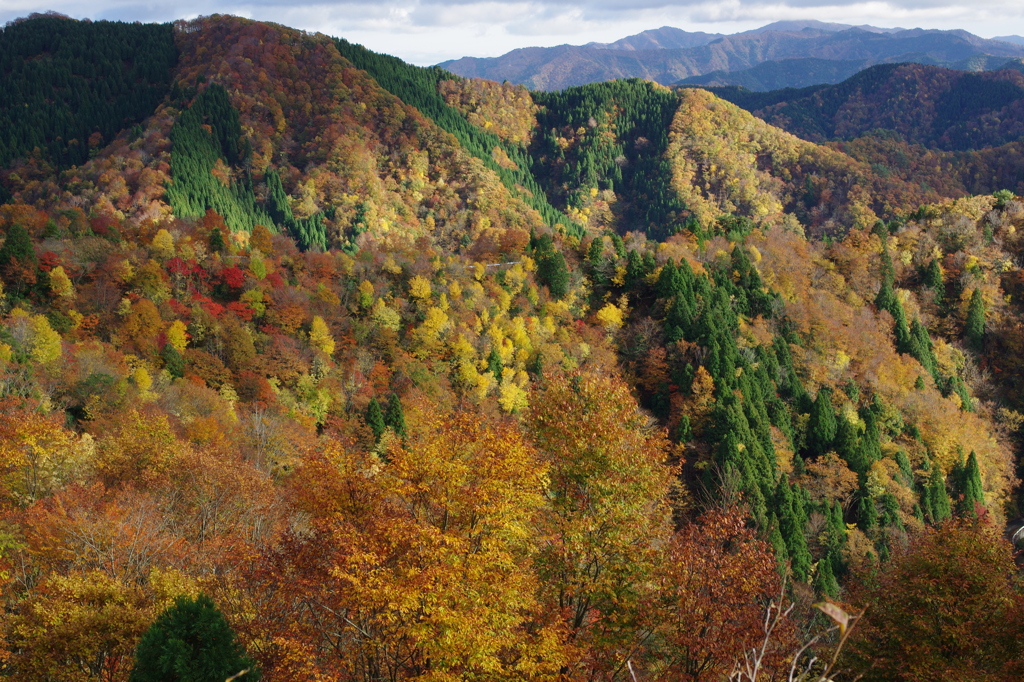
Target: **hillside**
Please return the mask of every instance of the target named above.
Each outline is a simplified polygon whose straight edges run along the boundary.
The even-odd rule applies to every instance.
[[[787,92],[746,93],[731,90],[713,91],[743,107],[769,123],[782,127],[805,139],[818,142],[839,138],[854,138],[873,130],[893,130],[910,144],[921,144],[946,151],[976,149],[1014,142],[1024,133],[1024,75],[1014,70],[974,73],[916,64],[874,66],[834,86],[809,88],[803,91]]]
[[[229,654],[204,660],[212,680],[239,674],[275,681],[723,679],[753,647],[764,646],[762,682],[843,647],[842,665],[869,680],[880,665],[915,681],[982,667],[996,680],[1019,675],[1024,607],[1003,526],[1021,514],[1017,455],[1024,408],[1021,374],[1023,204],[1010,192],[955,199],[774,127],[711,93],[631,79],[542,93],[413,66],[338,39],[231,16],[175,22],[166,91],[145,117],[123,117],[79,165],[62,162],[52,128],[3,167],[0,218],[0,654],[9,678],[128,682],[215,639]],[[99,30],[127,42],[139,26],[50,18],[15,24],[29,31],[55,20],[75,45]],[[864,617],[843,645],[813,606],[824,598]],[[954,645],[919,625],[923,591],[965,638]],[[785,612],[766,641],[763,625],[769,602]],[[108,58],[97,48],[74,61],[83,72]],[[18,57],[25,64],[48,59],[39,45]],[[88,79],[84,95],[103,102],[103,85]],[[85,109],[70,120],[76,130],[96,123]]]
[[[495,58],[466,57],[441,63],[441,67],[462,76],[523,84],[534,90],[558,90],[587,83],[622,78],[638,77],[664,84],[678,83],[684,79],[716,72],[744,71],[762,63],[807,58],[845,62],[856,61],[865,64],[912,62],[936,65],[964,65],[968,60],[991,56],[1003,63],[1008,59],[1024,56],[1024,48],[1008,42],[981,39],[964,31],[911,30],[881,31],[872,27],[861,28],[827,24],[807,26],[784,22],[754,31],[725,36],[691,47],[661,47],[661,42],[652,39],[624,39],[633,49],[594,45],[521,48]],[[794,70],[793,80],[778,84],[784,87],[797,86],[804,76]],[[671,45],[671,38],[661,41]]]
[[[874,167],[877,173],[926,184],[947,196],[992,192],[1006,187],[1022,192],[1019,139],[1024,131],[1024,80],[1018,70],[973,73],[913,64],[874,66],[836,85],[753,93],[740,88],[710,88],[712,92],[736,104],[764,120],[809,141],[824,142]]]

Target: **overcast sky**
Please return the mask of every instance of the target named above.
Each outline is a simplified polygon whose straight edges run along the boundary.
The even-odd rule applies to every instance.
[[[131,21],[165,21],[215,13],[234,14],[343,37],[423,66],[462,56],[496,56],[518,47],[609,42],[648,29],[668,25],[691,31],[730,33],[751,29],[782,19],[813,19],[852,24],[949,29],[961,28],[986,38],[1011,34],[1024,35],[1024,0],[870,0],[863,2],[835,0],[692,0],[599,0],[590,3],[573,0],[377,0],[329,0],[289,3],[278,0],[235,1],[155,0],[0,0],[0,23],[35,12],[54,10],[77,18],[112,19]]]

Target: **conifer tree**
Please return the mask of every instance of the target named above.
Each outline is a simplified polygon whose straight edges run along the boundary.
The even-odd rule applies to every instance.
[[[840,415],[836,420],[836,433],[833,443],[834,450],[847,462],[851,470],[861,475],[865,475],[869,464],[863,451],[862,440],[860,436],[858,426],[847,419],[845,415]]]
[[[130,682],[220,682],[244,672],[237,678],[240,682],[260,679],[260,672],[254,661],[246,654],[227,621],[209,597],[201,594],[197,598],[179,597],[174,605],[161,614],[143,636],[137,648],[135,665],[130,676]]]
[[[846,569],[842,556],[842,550],[847,540],[847,531],[841,504],[836,499],[831,506],[826,505],[826,516],[827,520],[826,543],[831,558],[833,575],[841,575]]]
[[[867,467],[882,458],[880,434],[878,428],[876,413],[873,408],[867,407],[862,409],[860,413],[865,425],[864,435],[861,440],[861,447],[864,459]]]
[[[387,427],[392,428],[397,435],[404,437],[407,435],[405,419],[401,402],[397,394],[392,394],[389,399],[387,407],[384,416],[384,421]]]
[[[781,533],[779,520],[777,516],[774,512],[770,515],[769,526],[770,529],[768,538],[770,543],[774,549],[780,575],[785,576],[789,560],[789,556],[785,541]]]
[[[20,223],[14,223],[7,231],[3,244],[0,248],[0,267],[8,266],[12,263],[20,264],[29,263],[35,264],[37,260],[29,233]]]
[[[792,571],[795,580],[806,583],[810,576],[812,561],[803,530],[806,519],[806,515],[799,494],[794,491],[790,485],[787,479],[784,475],[777,485],[775,493],[775,505],[779,515],[780,530],[786,545]]]
[[[167,342],[164,346],[160,354],[164,362],[164,367],[172,377],[179,378],[184,376],[185,362],[183,357],[179,351],[171,344]]]
[[[949,383],[950,388],[957,394],[961,401],[961,409],[966,412],[973,412],[974,408],[973,401],[965,383],[960,377],[955,376],[950,378]]]
[[[932,523],[937,525],[942,523],[951,516],[951,504],[944,478],[936,465],[932,469],[929,483],[926,489],[926,493],[931,514]]]
[[[819,456],[829,451],[832,447],[836,438],[838,425],[831,399],[832,391],[827,387],[821,387],[812,406],[808,428],[808,446],[812,456]]]
[[[957,509],[960,514],[972,518],[976,517],[976,505],[985,505],[984,494],[980,471],[975,453],[972,451],[965,465],[957,467],[954,477],[958,495]]]
[[[502,377],[502,372],[504,364],[496,348],[492,346],[487,361],[488,368],[495,380],[500,381]]]
[[[212,253],[221,253],[225,250],[226,246],[223,236],[219,227],[214,227],[211,231],[209,237],[209,247]]]
[[[592,272],[597,273],[602,267],[604,262],[603,249],[604,243],[602,237],[598,236],[591,241],[588,249],[587,258],[591,266]]]
[[[366,422],[373,432],[375,443],[380,441],[387,427],[385,421],[383,413],[376,398],[371,398],[366,413]]]
[[[985,332],[986,314],[983,297],[979,288],[975,288],[970,299],[965,326],[965,338],[971,348],[979,352],[982,350]]]
[[[905,528],[899,513],[899,502],[892,493],[887,492],[881,497],[882,507],[882,513],[880,519],[880,524],[885,527],[896,528],[902,530]]]
[[[540,283],[547,286],[552,296],[557,299],[563,298],[568,293],[569,273],[565,260],[561,252],[554,248],[550,235],[546,235],[541,238],[537,251],[537,278]]]
[[[833,565],[832,552],[830,552],[818,562],[814,583],[814,587],[819,594],[832,598],[838,597],[839,591],[839,585],[833,572]]]
[[[874,500],[870,493],[862,486],[860,494],[859,517],[859,526],[866,531],[875,528],[878,524],[878,515]]]
[[[910,486],[914,485],[914,476],[912,467],[906,452],[901,449],[896,452],[895,459],[898,466],[905,485]]]
[[[916,316],[911,324],[910,333],[910,347],[911,355],[920,362],[925,369],[934,376],[937,376],[936,362],[930,337],[927,330]]]
[[[14,223],[8,230],[3,244],[0,248],[0,280],[5,281],[10,287],[10,292],[16,295],[24,295],[36,283],[38,274],[37,259],[29,232],[19,223]]]

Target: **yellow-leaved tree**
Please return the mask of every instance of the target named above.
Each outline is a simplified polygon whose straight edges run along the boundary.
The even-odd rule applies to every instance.
[[[533,569],[539,514],[544,505],[545,465],[512,419],[488,424],[484,415],[471,411],[448,412],[440,404],[411,404],[408,441],[390,440],[384,461],[336,441],[324,441],[322,454],[307,458],[294,478],[300,506],[309,516],[308,529],[266,554],[251,579],[262,611],[248,637],[267,646],[265,660],[274,661],[281,679],[385,679],[498,680],[555,679],[564,662],[560,633],[537,600],[537,580]]]
[[[569,376],[553,377],[534,400],[529,419],[530,431],[549,468],[548,496],[551,502],[545,517],[543,534],[551,539],[538,555],[537,565],[543,601],[552,612],[560,614],[568,642],[579,648],[568,678],[599,679],[615,670],[623,670],[629,657],[641,643],[642,628],[636,627],[648,594],[651,579],[658,563],[658,548],[672,534],[667,502],[676,470],[666,464],[670,444],[661,429],[652,428],[648,417],[641,412],[627,385],[620,379],[577,371]]]
[[[312,320],[311,327],[309,333],[309,341],[311,346],[321,351],[327,355],[333,355],[335,348],[335,341],[322,317],[318,316],[314,316]]]

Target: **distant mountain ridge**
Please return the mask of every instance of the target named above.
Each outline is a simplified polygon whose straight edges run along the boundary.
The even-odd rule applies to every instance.
[[[863,70],[867,65],[864,60],[837,60],[810,58],[796,58],[792,59],[763,62],[749,69],[738,71],[716,71],[683,79],[677,85],[713,87],[739,86],[751,91],[771,91],[783,88],[801,88],[815,85],[838,83]]]
[[[963,68],[992,68],[1005,60],[1024,57],[1024,47],[1007,39],[987,40],[962,30],[890,29],[804,21],[800,22],[780,22],[750,31],[729,35],[694,33],[668,27],[643,32],[609,44],[521,48],[495,58],[468,57],[443,62],[440,66],[459,75],[522,84],[536,90],[551,90],[618,78],[640,77],[668,85],[715,72],[721,83],[721,74],[747,70],[764,63],[795,59],[813,59],[846,62],[862,61],[864,67],[874,64],[908,62]],[[806,84],[806,76],[797,69],[789,69],[793,75],[785,76],[788,67],[780,65],[780,79],[768,87],[795,87]],[[834,74],[828,83],[848,75],[849,65],[836,64],[828,70]]]
[[[721,38],[725,37],[725,34],[697,32],[689,32],[673,27],[665,26],[658,29],[644,31],[638,34],[621,39],[612,43],[589,43],[583,47],[598,49],[632,51],[654,49],[671,49],[696,47],[707,44]]]

